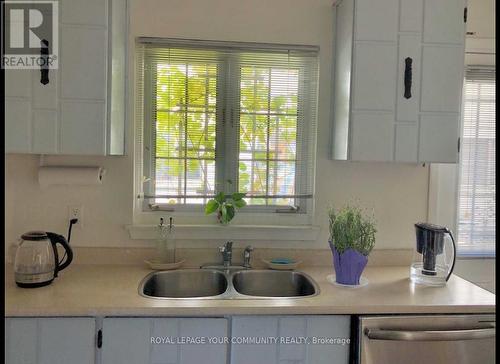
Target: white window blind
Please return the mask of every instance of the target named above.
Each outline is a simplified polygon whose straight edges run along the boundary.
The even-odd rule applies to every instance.
[[[138,118],[142,120],[138,134],[140,145],[139,167],[143,175],[139,197],[143,199],[145,208],[182,210],[198,209],[217,193],[246,192],[247,210],[274,210],[284,208],[294,211],[305,212],[313,194],[313,173],[315,142],[318,65],[316,47],[204,41],[189,41],[140,38],[137,45],[137,62]]]
[[[459,183],[458,218],[458,241],[460,254],[468,254],[489,255],[495,253],[495,138],[495,70],[491,68],[470,67],[466,71],[464,98],[463,123],[460,164]]]

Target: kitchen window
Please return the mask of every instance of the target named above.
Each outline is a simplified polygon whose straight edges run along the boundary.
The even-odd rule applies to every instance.
[[[151,38],[139,38],[137,45],[137,117],[140,121],[137,126],[138,198],[142,201],[142,211],[203,211],[204,204],[218,192],[245,192],[247,205],[242,212],[287,212],[304,213],[310,211],[312,201],[315,141],[318,70],[318,51],[317,47],[224,42],[170,40]]]
[[[466,71],[464,98],[463,125],[459,172],[458,205],[458,239],[459,253],[463,255],[495,255],[495,198],[496,194],[495,185],[495,131],[496,127],[495,108],[495,68],[470,66]]]

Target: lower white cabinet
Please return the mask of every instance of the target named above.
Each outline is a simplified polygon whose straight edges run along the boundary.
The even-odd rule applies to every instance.
[[[95,318],[5,318],[5,359],[7,364],[93,364],[95,360]]]
[[[211,364],[347,364],[349,359],[350,316],[328,315],[292,315],[288,316],[235,316],[228,318],[111,317],[100,319],[89,317],[5,318],[5,356],[7,364],[196,364],[204,363]]]
[[[347,364],[349,360],[349,342],[347,341],[350,337],[350,316],[315,315],[311,316],[295,316],[240,316],[232,318],[231,339],[232,337],[230,364]],[[270,342],[261,341],[267,338]],[[260,344],[257,340],[261,340]]]
[[[225,364],[227,360],[228,344],[223,342],[209,343],[208,338],[226,338],[228,334],[228,321],[223,318],[166,318],[152,317],[150,318],[107,318],[103,319],[102,336],[102,364],[195,364],[204,363]],[[206,340],[202,344],[199,340]],[[192,340],[197,340],[199,344]]]

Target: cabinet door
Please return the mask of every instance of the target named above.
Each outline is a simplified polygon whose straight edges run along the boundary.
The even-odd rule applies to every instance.
[[[399,9],[399,0],[356,0],[355,15],[355,40],[384,41],[396,41],[398,27]]]
[[[45,84],[41,83],[41,73],[39,69],[31,70],[32,100],[32,112],[30,120],[32,135],[31,152],[43,154],[58,154],[58,122],[59,116],[58,111],[59,105],[58,101],[59,79],[59,69],[48,69],[48,83]],[[42,29],[42,31],[48,31],[47,29]]]
[[[32,95],[31,78],[31,70],[17,70],[7,69],[5,73],[5,148],[7,153],[29,153],[31,150],[31,99]]]
[[[227,320],[222,318],[104,318],[103,326],[102,364],[135,364],[139,363],[150,364],[171,364],[226,363],[227,349],[227,344],[218,342],[210,343],[209,339],[227,337]],[[203,340],[196,344],[191,340]]]
[[[60,15],[61,23],[67,25],[100,26],[106,26],[108,13],[106,9],[106,0],[88,0],[84,1],[64,0],[59,0],[60,6]]]
[[[31,83],[32,71],[28,70],[6,69],[4,75],[5,73],[5,97],[11,97],[24,98],[31,99]]]
[[[106,129],[107,113],[106,100],[107,84],[106,80],[107,74],[106,58],[107,44],[106,32],[104,28],[91,28],[66,26],[61,37],[61,99],[60,103],[61,145],[60,150],[62,154],[77,154],[104,155],[106,151]]]
[[[354,110],[368,110],[393,111],[395,107],[396,91],[397,57],[397,49],[395,44],[385,43],[360,42],[355,44],[354,55],[354,69],[352,93],[353,98],[352,103]]]
[[[62,154],[99,155],[105,155],[105,144],[106,126],[105,122],[106,107],[104,102],[64,101],[61,104],[60,116],[61,114],[61,125],[60,129],[61,139],[61,147],[60,149]]]
[[[5,147],[7,153],[31,153],[31,137],[32,133],[31,128],[31,101],[28,99],[6,98],[5,107]]]
[[[9,364],[34,364],[38,363],[38,351],[37,347],[38,335],[38,323],[36,319],[30,318],[5,318],[5,362]]]
[[[394,153],[395,161],[402,162],[418,162],[418,123],[416,122],[414,123],[396,123],[395,136],[395,151]]]
[[[65,364],[69,363],[76,364],[93,364],[95,360],[95,319],[91,318],[6,318],[6,362],[10,364]]]
[[[32,116],[33,128],[33,135],[34,133],[32,151],[37,154],[57,154],[58,150],[58,114],[57,110],[47,110],[41,109],[37,110],[35,109]]]
[[[420,111],[425,112],[446,112],[461,113],[461,101],[463,86],[464,58],[463,46],[424,46],[422,54],[422,86]]]
[[[107,78],[108,74],[107,57],[108,32],[105,14],[107,14],[107,1],[90,1],[84,5],[66,0],[62,4],[63,18],[61,40],[61,63],[60,76],[61,80],[60,125],[61,154],[100,155],[106,155],[107,111]],[[92,18],[92,13],[100,15]]]
[[[464,12],[465,4],[465,0],[425,0],[424,9],[424,28],[423,39],[424,43],[438,43],[455,44],[459,45],[464,43],[465,29]]]
[[[458,159],[458,140],[459,134],[458,130],[460,114],[455,114],[421,115],[420,123],[419,162],[456,163]]]
[[[423,16],[423,0],[400,0],[400,13],[399,30],[402,32],[421,32],[422,28]]]
[[[108,0],[75,1],[71,0],[61,0],[59,43],[59,69],[49,71],[49,83],[44,85],[40,81],[40,70],[8,71],[6,82],[6,119],[5,123],[6,137],[6,151],[20,153],[105,155],[108,111],[108,52]],[[37,29],[41,39],[49,29]],[[44,18],[50,19],[50,14],[44,14]],[[45,26],[51,21],[44,21]]]
[[[393,161],[394,131],[394,114],[388,113],[353,113],[351,120],[351,137],[350,154],[351,160],[360,161]]]
[[[349,345],[347,341],[350,336],[350,321],[349,316],[273,316],[269,317],[259,316],[239,316],[232,318],[232,325],[231,364],[344,364],[348,363]],[[267,338],[268,342],[243,343],[243,339],[251,338],[258,339]],[[319,337],[323,340],[337,340],[329,343],[318,341]]]
[[[106,96],[107,88],[106,78],[107,74],[107,66],[106,61],[107,43],[106,28],[91,28],[83,27],[63,26],[61,37],[61,60],[60,64],[61,82],[61,98],[66,99],[71,99],[104,100]]]

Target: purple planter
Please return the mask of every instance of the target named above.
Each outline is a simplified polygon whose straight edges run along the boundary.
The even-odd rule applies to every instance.
[[[336,282],[340,284],[353,285],[359,285],[359,281],[362,273],[368,261],[367,257],[355,250],[351,249],[347,249],[341,255],[330,241],[329,244],[333,254],[333,262],[336,278]]]

